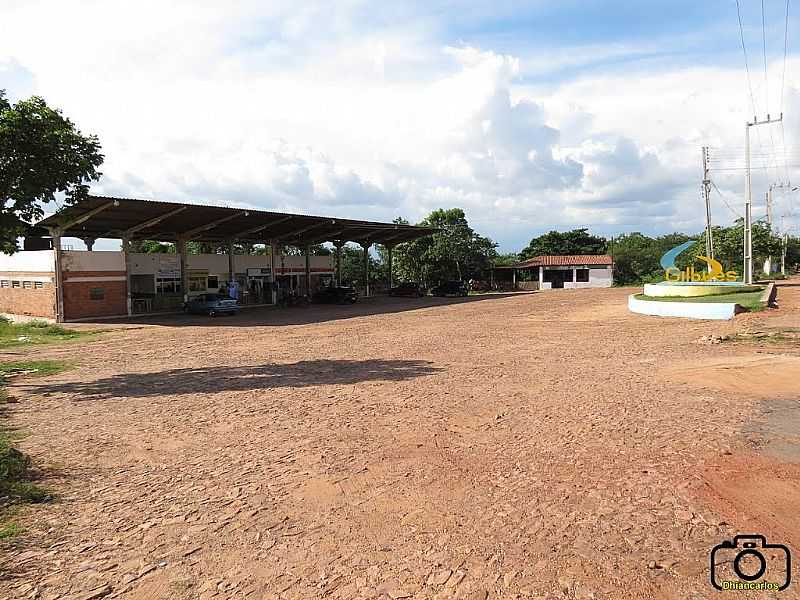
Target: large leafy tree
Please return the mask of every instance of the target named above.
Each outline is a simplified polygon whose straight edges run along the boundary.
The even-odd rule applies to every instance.
[[[63,193],[66,204],[72,204],[88,195],[88,183],[100,179],[98,170],[103,160],[97,136],[84,136],[68,118],[64,117],[59,110],[50,108],[42,98],[35,97],[12,104],[7,100],[4,90],[0,90],[0,251],[10,254],[18,250],[17,238],[25,234],[29,224],[45,215],[41,204],[53,201],[57,193]]]
[[[476,233],[469,225],[463,210],[459,208],[435,210],[419,224],[439,229],[432,235],[399,245],[395,251],[393,265],[397,280],[416,281],[428,285],[447,280],[458,279],[464,280],[473,278],[478,279],[486,278],[497,255],[496,249],[497,244],[490,239]]]
[[[553,231],[532,239],[528,245],[520,253],[520,259],[526,259],[542,255],[561,255],[602,254],[606,252],[608,242],[603,238],[590,234],[586,228],[581,228],[565,232]]]
[[[735,222],[733,226],[726,228],[712,227],[715,258],[721,261],[726,270],[735,270],[741,275],[743,271],[743,242],[744,228],[743,219],[739,218]],[[773,234],[770,225],[764,222],[758,221],[752,224],[753,268],[755,275],[759,274],[767,257],[771,255],[774,261],[780,257],[782,245],[779,237]]]
[[[785,263],[787,271],[787,273],[791,272],[800,265],[800,237],[791,236],[787,236]]]

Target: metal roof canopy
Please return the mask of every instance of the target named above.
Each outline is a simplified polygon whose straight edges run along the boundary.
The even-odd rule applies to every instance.
[[[43,227],[62,236],[79,238],[146,239],[169,241],[181,239],[204,242],[222,242],[232,240],[249,243],[263,243],[269,239],[288,245],[303,246],[322,242],[347,241],[366,243],[397,244],[433,234],[437,228],[245,209],[101,196],[90,196],[84,200],[70,206],[38,223],[36,227]]]

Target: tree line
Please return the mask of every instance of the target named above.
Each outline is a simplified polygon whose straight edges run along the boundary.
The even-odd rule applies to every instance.
[[[462,208],[435,209],[418,224],[438,229],[433,235],[393,247],[393,272],[395,281],[412,281],[430,286],[446,280],[488,280],[494,268],[542,255],[610,254],[614,260],[615,282],[623,286],[663,279],[659,258],[668,250],[689,240],[699,241],[681,256],[678,266],[682,267],[705,253],[704,235],[673,233],[652,237],[637,231],[609,238],[591,234],[586,228],[549,232],[534,238],[517,253],[499,253],[493,240],[476,232],[470,225]],[[43,98],[35,97],[12,104],[0,89],[0,251],[10,254],[18,250],[18,238],[26,235],[31,223],[44,217],[43,204],[62,198],[65,207],[87,197],[90,182],[99,180],[103,157],[97,136],[83,134],[59,110],[48,107]],[[742,272],[743,223],[740,219],[730,227],[713,227],[714,254],[727,270]],[[758,221],[753,224],[754,265],[759,268],[767,257],[779,262],[783,244],[766,222]],[[342,250],[342,279],[363,284],[363,250],[347,244]],[[386,282],[388,274],[388,248],[379,245],[368,257],[371,283]],[[139,240],[132,243],[132,250],[139,252],[175,252],[175,244],[151,240]],[[800,262],[800,238],[789,236],[786,251],[786,263],[792,271]],[[230,249],[226,246],[190,241],[186,250],[191,253],[225,253]],[[265,254],[265,246],[239,243],[233,249],[238,254]],[[332,254],[330,247],[318,244],[310,249],[317,255]],[[302,249],[284,245],[282,253],[299,254]],[[398,218],[393,222],[407,224],[406,219]]]

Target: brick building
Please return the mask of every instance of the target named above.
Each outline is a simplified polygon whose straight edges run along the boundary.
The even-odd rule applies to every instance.
[[[63,291],[63,320],[68,321],[101,317],[124,316],[128,314],[128,271],[123,251],[85,251],[61,250],[60,256]],[[13,317],[23,316],[56,319],[56,274],[54,250],[21,251],[11,256],[0,254],[0,313]],[[240,289],[239,301],[243,304],[272,303],[271,293],[265,293],[271,284],[271,257],[267,255],[234,255],[229,263],[227,255],[213,254],[187,255],[188,278],[187,296],[218,291],[229,284],[230,276],[228,269],[233,264],[234,278]],[[184,301],[178,257],[174,254],[150,254],[130,253],[127,262],[130,273],[131,297],[131,313],[159,312],[178,310]],[[275,278],[291,289],[305,290],[305,257],[279,255],[276,259]],[[310,256],[309,261],[311,291],[325,284],[334,276],[333,256]]]
[[[243,304],[275,304],[279,292],[288,289],[307,296],[323,284],[332,283],[336,271],[341,277],[341,247],[349,241],[362,245],[364,258],[364,295],[369,295],[369,247],[378,242],[388,250],[388,284],[392,278],[392,249],[396,244],[432,234],[435,228],[214,206],[182,204],[122,198],[92,196],[40,222],[32,230],[38,234],[26,239],[25,250],[10,256],[0,254],[0,314],[44,318],[65,321],[178,310],[193,295],[224,290]],[[174,242],[176,253],[131,253],[131,241],[139,239]],[[189,254],[187,242],[203,242],[228,249],[225,254]],[[235,244],[263,244],[268,251],[261,255],[239,255],[234,253]],[[97,239],[120,239],[122,251],[92,251]],[[318,256],[311,254],[313,244],[333,242],[336,255]],[[85,244],[87,251],[64,250],[61,238],[77,238]],[[303,250],[303,255],[285,255],[280,249],[289,246]]]

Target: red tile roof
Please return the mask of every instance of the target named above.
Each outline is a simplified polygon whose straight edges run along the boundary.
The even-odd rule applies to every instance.
[[[612,257],[608,255],[550,255],[546,256],[537,256],[514,265],[514,268],[523,268],[539,266],[574,266],[593,265],[610,266],[614,263]]]

